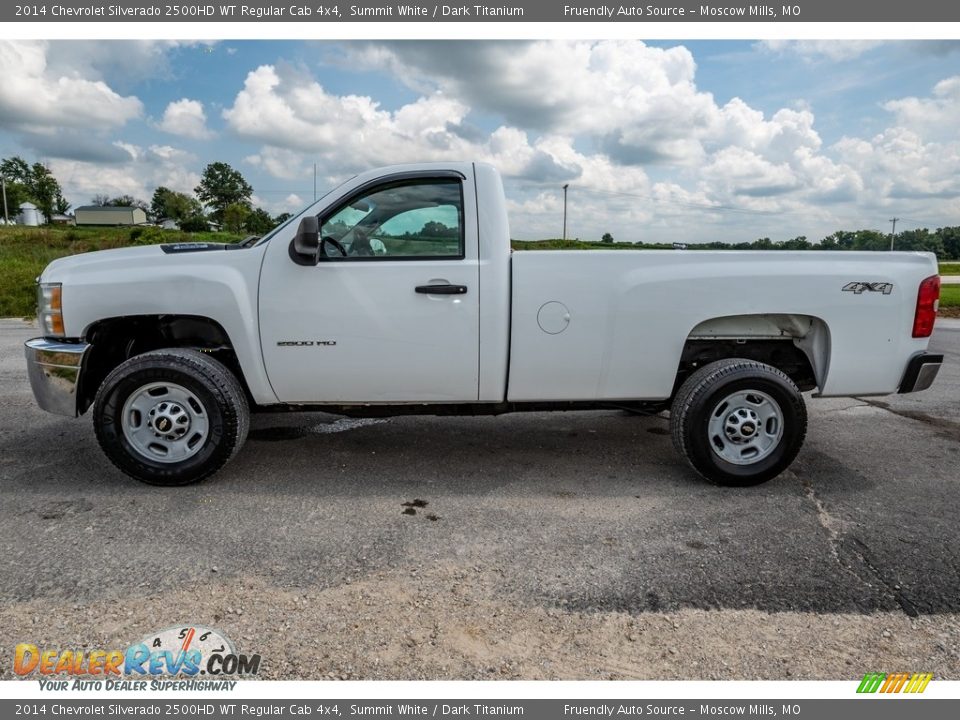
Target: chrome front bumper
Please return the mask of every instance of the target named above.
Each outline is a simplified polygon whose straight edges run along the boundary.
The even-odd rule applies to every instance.
[[[40,408],[49,412],[75,417],[77,416],[77,392],[85,356],[91,345],[84,343],[69,343],[39,338],[25,342],[25,352],[31,386],[36,400]]]

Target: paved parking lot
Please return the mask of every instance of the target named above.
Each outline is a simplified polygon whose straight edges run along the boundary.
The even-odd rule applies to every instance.
[[[32,402],[20,347],[35,331],[20,321],[3,321],[0,332],[0,677],[9,677],[13,645],[23,641],[74,646],[126,645],[155,629],[190,621],[219,627],[243,648],[264,655],[264,676],[284,678],[855,678],[867,671],[921,670],[960,680],[960,495],[960,320],[941,323],[932,342],[948,362],[931,392],[880,399],[812,400],[809,439],[791,471],[756,489],[718,489],[696,478],[673,452],[664,418],[639,418],[618,411],[517,415],[498,418],[410,418],[357,422],[319,414],[257,415],[246,448],[223,472],[201,485],[177,489],[151,488],[124,477],[100,454],[88,417],[73,421],[40,412]]]

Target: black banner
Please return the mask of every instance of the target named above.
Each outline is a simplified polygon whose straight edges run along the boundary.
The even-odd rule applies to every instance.
[[[960,3],[946,3],[941,0],[913,0],[909,3],[892,0],[789,0],[785,2],[683,2],[667,1],[644,4],[628,4],[550,0],[517,0],[512,2],[449,4],[430,2],[338,2],[334,0],[303,0],[296,2],[273,0],[249,0],[245,2],[189,2],[163,3],[144,0],[58,0],[0,6],[0,22],[287,22],[300,23],[391,22],[609,22],[617,23],[686,22],[948,22],[960,20]]]

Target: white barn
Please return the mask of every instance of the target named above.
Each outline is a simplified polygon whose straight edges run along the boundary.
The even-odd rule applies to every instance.
[[[147,222],[146,212],[141,208],[135,207],[100,206],[82,206],[75,209],[75,219],[76,225],[137,225]]]

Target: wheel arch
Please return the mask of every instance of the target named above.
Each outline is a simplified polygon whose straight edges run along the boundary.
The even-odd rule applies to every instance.
[[[112,370],[129,358],[154,350],[169,348],[191,348],[210,355],[229,369],[240,383],[249,402],[251,397],[231,339],[222,325],[210,317],[196,315],[165,314],[151,315],[120,316],[101,319],[90,324],[83,333],[83,339],[92,346],[85,361],[78,393],[78,414],[83,414],[93,403],[103,381]]]
[[[674,393],[687,377],[705,364],[719,360],[740,357],[766,363],[783,371],[803,390],[823,389],[829,370],[831,341],[829,326],[823,319],[813,315],[789,313],[759,313],[719,316],[702,321],[688,331],[678,369]]]

